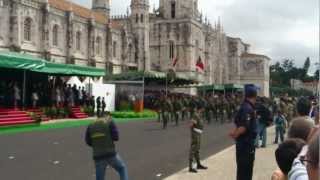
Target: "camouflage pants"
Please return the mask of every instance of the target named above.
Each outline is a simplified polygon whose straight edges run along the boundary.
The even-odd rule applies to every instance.
[[[161,122],[163,119],[163,113],[164,112],[160,111],[158,113],[158,122]]]
[[[182,115],[181,119],[182,117],[182,121],[184,121],[190,117],[188,117],[189,115],[188,111],[184,110],[183,112],[182,110]]]
[[[179,111],[175,111],[174,115],[174,119],[177,126],[179,123],[179,121],[181,117],[181,112]]]
[[[170,113],[168,112],[163,112],[162,114],[163,120],[162,118],[163,125],[163,129],[166,129],[167,127],[168,122],[170,119]]]
[[[198,164],[200,161],[200,152],[201,138],[201,134],[199,134],[191,130],[192,131],[191,134],[191,146],[189,156],[189,161],[191,165],[194,161],[195,159]]]
[[[209,123],[211,123],[211,120],[213,116],[212,115],[212,111],[210,110],[206,110],[205,113],[205,120]]]

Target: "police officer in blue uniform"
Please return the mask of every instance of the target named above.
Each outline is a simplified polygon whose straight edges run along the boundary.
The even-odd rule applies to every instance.
[[[245,99],[236,115],[234,122],[236,126],[230,133],[230,135],[236,142],[236,152],[237,174],[237,180],[252,180],[254,162],[255,158],[255,140],[257,133],[257,124],[256,119],[255,106],[257,95],[257,88],[253,85],[245,85]]]

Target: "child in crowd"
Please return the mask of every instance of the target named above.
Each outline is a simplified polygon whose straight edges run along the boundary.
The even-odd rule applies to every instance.
[[[282,143],[284,140],[284,136],[287,124],[287,121],[281,111],[280,112],[279,110],[274,118],[274,122],[276,130],[276,135],[275,139],[274,144],[277,144],[278,142],[279,136]]]

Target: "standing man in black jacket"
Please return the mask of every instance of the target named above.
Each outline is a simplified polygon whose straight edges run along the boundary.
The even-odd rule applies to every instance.
[[[259,99],[256,105],[256,110],[258,127],[258,131],[256,139],[255,146],[258,148],[264,148],[266,147],[267,139],[267,127],[271,125],[273,121],[272,114],[269,109],[268,109],[266,100],[263,98],[259,98]],[[261,138],[262,142],[261,147],[259,142]]]
[[[117,154],[114,142],[119,140],[119,133],[117,128],[111,117],[110,113],[107,113],[106,119],[99,119],[95,121],[89,125],[86,131],[85,140],[88,146],[92,147],[93,151],[93,158],[95,162],[96,174],[96,180],[104,180],[105,176],[106,166],[110,166],[116,170],[120,176],[120,180],[128,180],[128,175],[126,166],[121,157]]]

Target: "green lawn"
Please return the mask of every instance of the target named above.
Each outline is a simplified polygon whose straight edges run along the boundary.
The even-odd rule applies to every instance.
[[[43,124],[36,124],[24,125],[14,126],[0,127],[0,135],[7,134],[14,134],[26,132],[45,131],[54,129],[69,128],[75,127],[86,126],[90,124],[94,119],[93,118],[89,119],[91,118],[84,120],[73,120],[62,122],[51,123]],[[116,119],[118,118],[114,119],[116,123],[123,123],[133,121],[141,121],[154,119],[156,118],[141,118],[121,119]]]

